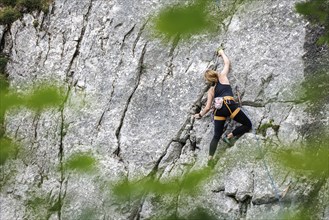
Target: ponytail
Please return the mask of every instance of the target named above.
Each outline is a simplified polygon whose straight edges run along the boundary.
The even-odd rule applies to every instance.
[[[218,81],[218,75],[216,71],[212,70],[206,70],[206,73],[205,71],[204,76],[208,83],[213,84],[217,83]]]

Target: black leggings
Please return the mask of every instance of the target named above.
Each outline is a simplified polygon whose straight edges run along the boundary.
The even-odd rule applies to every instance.
[[[242,110],[240,110],[236,116],[235,115],[234,120],[241,124],[243,124],[232,131],[233,135],[234,136],[238,136],[242,135],[252,129],[252,124],[248,117],[244,114]],[[214,131],[214,135],[212,140],[210,144],[209,153],[210,156],[213,156],[217,148],[218,143],[224,131],[223,132],[225,121],[226,120],[215,120],[214,123],[215,126]],[[216,116],[220,116],[229,117],[231,114],[224,102],[222,108],[216,111]],[[238,104],[234,103],[236,102],[231,101],[230,105],[229,103],[228,105],[232,112],[233,112],[238,108]]]

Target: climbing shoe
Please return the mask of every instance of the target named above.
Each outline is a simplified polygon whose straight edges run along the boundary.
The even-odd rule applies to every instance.
[[[230,140],[232,139],[230,139],[225,136],[223,139],[223,141],[229,145],[230,146],[234,145],[232,144],[234,143]]]

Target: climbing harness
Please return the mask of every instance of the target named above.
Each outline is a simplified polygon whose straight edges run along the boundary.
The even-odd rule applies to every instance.
[[[230,96],[223,96],[225,97],[221,97],[223,101],[223,102],[229,111],[230,113],[230,118],[233,119],[234,119],[234,117],[238,114],[241,109],[239,108],[236,109],[232,112],[231,108],[228,106],[229,102],[227,101],[235,101],[234,97]],[[216,116],[217,107],[214,112],[214,120],[224,120],[222,121],[226,120],[226,117],[224,116]]]

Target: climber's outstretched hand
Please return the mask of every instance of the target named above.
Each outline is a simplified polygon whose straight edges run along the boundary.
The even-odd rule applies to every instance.
[[[224,50],[223,49],[219,49],[217,52],[218,57],[219,56],[222,56],[224,54]]]

